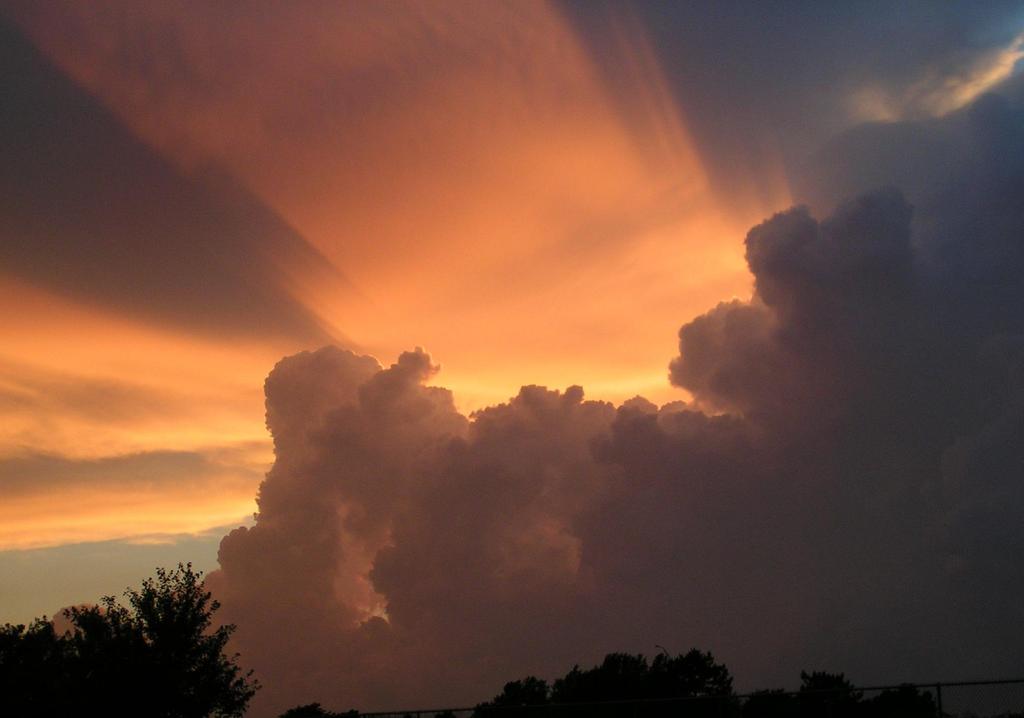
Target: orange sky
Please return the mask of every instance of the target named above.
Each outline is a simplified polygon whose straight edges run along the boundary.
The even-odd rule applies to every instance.
[[[789,201],[785,184],[773,178],[743,216],[710,192],[706,164],[642,34],[626,19],[613,20],[619,43],[600,67],[566,21],[547,4],[466,3],[439,11],[408,2],[401,13],[377,3],[302,5],[267,2],[259,13],[218,7],[141,7],[134,3],[67,3],[31,7],[17,14],[19,25],[53,63],[110,109],[137,137],[188,176],[215,166],[248,188],[338,270],[334,275],[293,256],[279,256],[277,281],[342,342],[390,362],[401,350],[423,345],[444,368],[436,381],[454,390],[461,409],[472,410],[506,399],[524,382],[560,387],[582,383],[589,397],[620,401],[639,393],[660,402],[683,397],[667,383],[667,361],[675,352],[677,327],[722,299],[750,294],[741,241],[747,227]],[[254,509],[253,496],[270,451],[262,411],[262,380],[279,357],[312,346],[308,339],[271,336],[224,337],[154,320],[0,273],[3,295],[20,311],[0,313],[0,387],[10,395],[1,405],[0,453],[9,459],[46,455],[74,462],[66,480],[47,475],[46,462],[20,464],[25,486],[5,498],[0,516],[0,549],[202,530],[241,519]],[[141,456],[163,466],[160,452],[185,452],[202,463],[202,470],[168,463],[157,478],[139,478]]]

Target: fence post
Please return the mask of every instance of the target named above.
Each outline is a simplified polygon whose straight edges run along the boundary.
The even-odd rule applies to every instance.
[[[944,718],[943,704],[942,697],[942,683],[936,683],[937,704],[938,718]]]

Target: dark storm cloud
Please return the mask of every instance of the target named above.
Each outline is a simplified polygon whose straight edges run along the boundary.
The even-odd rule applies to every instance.
[[[856,99],[865,92],[891,101],[900,116],[930,114],[945,106],[945,93],[976,74],[993,52],[1011,45],[1024,23],[1024,13],[1019,2],[1003,1],[987,2],[982,12],[974,1],[937,3],[920,0],[826,3],[804,0],[784,4],[731,1],[710,4],[649,2],[645,0],[621,4],[566,1],[561,2],[595,50],[595,58],[615,58],[605,48],[616,43],[621,26],[631,15],[646,32],[722,197],[745,198],[771,180],[774,167],[781,159],[789,170],[828,137],[863,120]],[[620,71],[608,67],[612,78]]]
[[[820,414],[836,401],[862,391],[867,364],[892,347],[894,335],[911,331],[904,303],[913,283],[909,225],[911,210],[898,192],[883,190],[840,207],[831,218],[819,224],[804,208],[792,209],[751,230],[747,238],[747,260],[755,279],[755,301],[724,304],[687,325],[680,332],[681,355],[670,367],[673,382],[690,390],[697,400],[716,408],[738,410],[748,416],[779,418],[796,408]],[[864,362],[854,373],[840,371],[852,362]]]
[[[0,81],[5,89],[0,111],[0,266],[4,273],[53,290],[137,316],[206,332],[322,338],[326,336],[316,319],[292,296],[290,283],[310,274],[331,275],[335,271],[285,222],[230,179],[215,172],[186,177],[130,134],[105,108],[52,67],[10,23],[0,17]]]
[[[823,560],[814,569],[818,584],[843,588],[809,603],[831,607],[822,623],[849,633],[814,638],[805,652],[880,678],[910,666],[933,673],[963,674],[965,667],[935,659],[935,651],[972,656],[970,672],[1006,673],[1020,660],[1020,602],[1024,574],[1012,566],[1020,548],[1017,528],[1024,513],[1024,438],[1020,387],[1024,256],[1024,219],[1018,199],[1024,191],[1024,124],[1013,78],[1001,90],[941,119],[866,125],[835,139],[809,166],[800,185],[819,208],[884,184],[902,187],[861,195],[818,224],[804,208],[780,214],[749,233],[746,254],[756,281],[753,302],[724,305],[680,330],[681,355],[673,364],[672,378],[707,406],[741,410],[749,426],[771,442],[784,462],[776,474],[805,490],[797,500],[804,508],[795,523]],[[811,517],[816,509],[832,524],[815,527]],[[809,553],[795,541],[784,555]],[[771,535],[785,535],[780,523]],[[782,511],[766,501],[764,510]]]
[[[752,301],[724,303],[684,326],[670,376],[695,399],[658,408],[639,397],[620,406],[585,401],[578,386],[560,393],[535,386],[467,420],[454,410],[449,392],[421,384],[436,371],[425,353],[407,353],[385,371],[369,359],[331,348],[284,359],[267,380],[268,423],[275,438],[276,462],[261,490],[258,522],[225,537],[212,583],[239,629],[238,646],[264,679],[263,712],[312,699],[343,707],[473,701],[519,673],[552,674],[610,651],[705,646],[727,661],[745,687],[792,683],[802,667],[844,670],[857,682],[1009,674],[1019,666],[1024,646],[1020,525],[1024,512],[1024,259],[1019,198],[1024,185],[1024,129],[1019,102],[1007,91],[937,121],[863,127],[828,150],[830,178],[820,191],[856,189],[868,170],[871,187],[912,177],[906,192],[888,186],[844,200],[823,220],[804,207],[782,212],[749,231],[745,246],[756,289]],[[887,144],[906,135],[972,161],[901,166]]]

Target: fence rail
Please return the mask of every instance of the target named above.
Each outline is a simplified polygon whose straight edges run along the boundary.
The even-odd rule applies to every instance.
[[[735,695],[673,697],[509,706],[482,705],[478,706],[344,714],[361,718],[1024,718],[1024,679],[1013,679],[895,684],[798,691],[774,690]]]

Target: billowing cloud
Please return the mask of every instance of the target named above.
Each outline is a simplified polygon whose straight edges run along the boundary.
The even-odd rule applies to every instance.
[[[438,369],[423,351],[405,352],[391,368],[341,348],[294,355],[277,365],[264,388],[276,459],[259,492],[259,520],[226,536],[212,583],[239,627],[238,646],[263,677],[262,712],[316,699],[338,708],[473,701],[520,672],[549,675],[612,650],[711,647],[748,687],[791,681],[801,667],[840,668],[861,681],[1006,673],[1019,664],[1021,411],[1022,121],[1015,6],[914,3],[858,8],[642,5],[626,18],[566,3],[224,5],[13,2],[0,32],[8,101],[0,112],[4,150],[0,288],[15,311],[0,312],[0,481],[9,547],[204,529],[248,508],[260,468],[259,381],[276,358],[341,329],[368,352],[391,357],[412,337],[445,358],[447,390],[431,385]],[[741,230],[790,201],[788,186],[807,207],[780,213],[749,232],[744,266]],[[570,388],[525,387],[511,400],[468,415],[526,380]],[[663,371],[680,321],[680,355]],[[866,116],[908,120],[849,127]]]
[[[186,7],[174,2],[32,3],[0,1],[0,71],[7,87],[1,112],[0,295],[0,456],[59,455],[71,461],[196,451],[265,439],[258,384],[278,357],[329,341],[392,357],[413,333],[447,358],[447,381],[459,390],[460,407],[478,407],[505,397],[524,381],[585,381],[595,395],[620,399],[642,390],[663,398],[681,393],[664,382],[662,364],[681,305],[687,317],[718,297],[746,293],[750,284],[736,243],[722,242],[747,224],[718,210],[681,115],[640,30],[625,34],[617,50],[628,79],[613,85],[558,7],[547,3],[457,3],[442,8],[412,2],[378,6],[346,3]],[[134,518],[108,513],[108,536],[124,535]]]
[[[1021,388],[1024,289],[1019,190],[1024,172],[1019,104],[1010,94],[980,100],[925,127],[956,151],[982,147],[993,161],[916,170],[924,176],[906,192],[885,186],[843,201],[823,220],[803,206],[777,214],[748,232],[745,254],[756,285],[751,301],[727,301],[683,326],[670,378],[694,398],[660,407],[638,397],[620,406],[585,400],[579,386],[559,392],[529,385],[508,402],[463,417],[446,390],[428,385],[437,369],[421,350],[404,354],[386,370],[368,358],[332,347],[283,359],[267,379],[267,420],[275,441],[276,463],[261,487],[257,523],[226,536],[211,583],[239,628],[237,646],[265,683],[258,710],[264,713],[313,699],[341,708],[472,702],[519,673],[550,675],[610,650],[651,651],[655,645],[708,647],[732,667],[744,688],[791,683],[802,667],[842,670],[861,682],[1011,673],[1022,659],[1020,543],[1024,398]],[[859,147],[880,146],[912,125],[863,127]]]
[[[660,399],[682,394],[664,382],[663,361],[673,342],[669,327],[721,296],[747,293],[750,282],[734,237],[749,223],[719,211],[681,113],[640,27],[624,33],[614,52],[622,69],[614,83],[558,6],[548,3],[359,4],[331,2],[187,7],[175,2],[0,2],[0,71],[7,91],[0,112],[0,296],[0,458],[44,457],[122,467],[125,458],[148,454],[155,473],[174,456],[264,442],[259,383],[279,357],[329,341],[392,357],[412,334],[446,358],[446,375],[464,410],[495,402],[527,380],[555,384],[585,380],[592,394],[620,400],[642,390]],[[89,522],[91,539],[131,535],[139,526],[131,505],[114,501],[95,474],[97,502],[62,500],[58,475],[35,474],[39,503],[71,512],[66,523]],[[198,484],[185,472],[178,478],[196,494],[191,516],[221,516],[217,471]],[[73,536],[34,510],[40,544]],[[182,510],[171,481],[163,482],[168,512]],[[56,464],[20,463],[21,477]],[[159,489],[146,499],[146,515],[156,512]],[[249,458],[225,471],[249,474]]]

